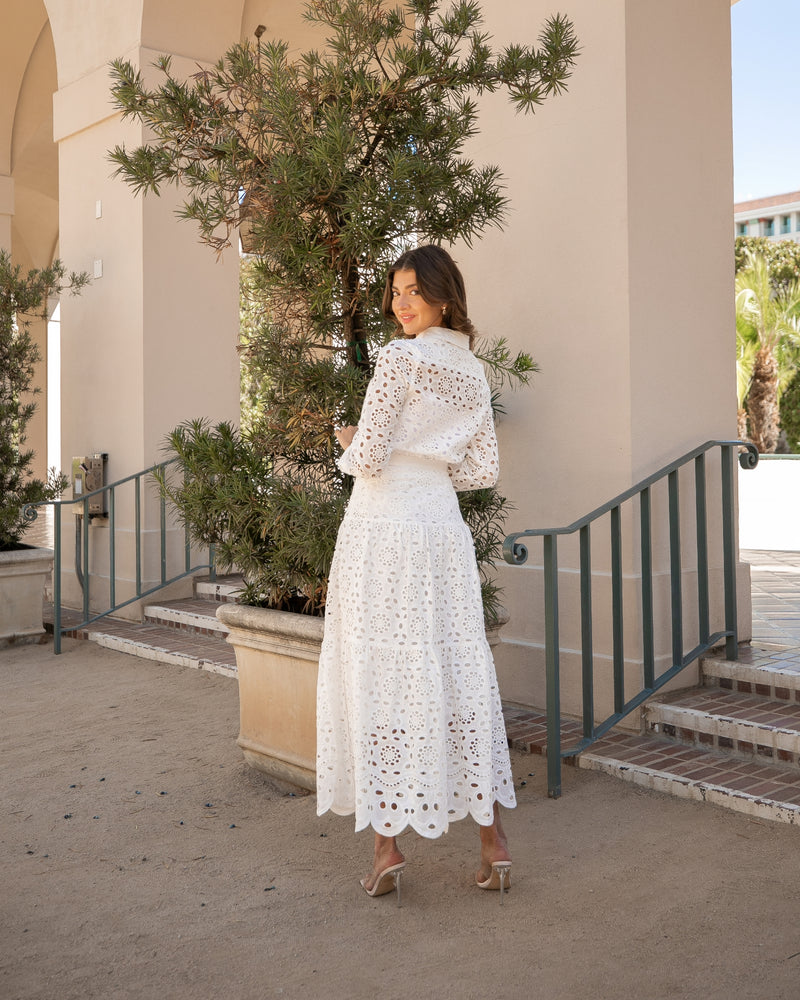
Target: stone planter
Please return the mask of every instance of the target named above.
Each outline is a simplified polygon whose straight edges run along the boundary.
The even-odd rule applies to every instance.
[[[217,618],[229,628],[227,640],[235,648],[239,686],[240,710],[240,730],[238,742],[249,765],[271,776],[313,791],[316,786],[316,692],[319,655],[324,629],[323,619],[291,613],[226,603],[217,609]],[[491,647],[499,641],[499,631],[508,616],[486,632]]]
[[[52,549],[33,547],[0,552],[0,647],[18,643],[39,642],[44,634],[42,607],[45,583],[52,569],[54,554]]]
[[[248,763],[271,776],[311,790],[315,790],[316,744],[316,690],[319,655],[324,627],[323,619],[291,613],[226,603],[217,610],[217,616],[229,629],[228,642],[234,646],[237,664],[240,704],[240,731],[238,742]]]

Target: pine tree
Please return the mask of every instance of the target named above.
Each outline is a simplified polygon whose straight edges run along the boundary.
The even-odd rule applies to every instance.
[[[310,0],[304,16],[329,30],[326,46],[291,59],[286,42],[258,39],[233,46],[215,66],[180,81],[166,56],[157,61],[163,82],[148,89],[139,70],[121,60],[112,64],[113,98],[121,112],[145,125],[154,138],[134,150],[117,147],[110,154],[120,176],[137,192],[157,194],[166,183],[180,183],[186,195],[179,214],[198,225],[201,240],[220,253],[241,233],[244,248],[254,257],[249,314],[258,318],[245,329],[242,347],[249,399],[241,431],[194,422],[176,430],[170,440],[190,476],[199,476],[210,491],[188,501],[186,488],[172,487],[171,496],[200,541],[217,541],[222,559],[241,566],[250,585],[247,600],[291,607],[299,596],[310,610],[324,605],[327,569],[349,484],[335,467],[334,425],[356,422],[375,351],[391,336],[380,310],[385,269],[408,246],[427,242],[472,245],[488,226],[502,226],[508,204],[498,166],[478,166],[464,154],[466,142],[478,132],[478,96],[502,88],[523,114],[564,90],[579,49],[572,24],[560,14],[547,19],[536,46],[512,45],[494,53],[476,0],[459,0],[448,7],[434,0],[409,0],[395,8],[379,0]],[[493,490],[464,495],[463,505],[485,571],[502,535],[502,517],[508,503]],[[534,365],[526,353],[512,357],[503,343],[484,350],[494,382],[526,380]],[[204,507],[220,514],[214,539],[200,530]],[[492,611],[492,586],[486,578],[485,598]],[[224,453],[232,466],[227,474],[220,471]]]

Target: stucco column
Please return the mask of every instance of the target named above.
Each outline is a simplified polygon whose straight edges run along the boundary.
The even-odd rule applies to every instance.
[[[568,7],[583,48],[566,95],[548,101],[532,119],[516,114],[497,94],[484,98],[481,131],[470,151],[477,158],[500,164],[507,176],[510,213],[504,233],[491,232],[474,252],[462,251],[474,320],[482,333],[508,337],[513,348],[529,350],[542,367],[531,388],[509,396],[499,428],[503,491],[518,507],[506,523],[509,530],[567,525],[705,440],[736,436],[731,241],[732,169],[729,1],[575,0]],[[503,695],[510,700],[542,706],[544,693],[541,543],[533,543],[527,567],[498,569],[511,619],[496,653]],[[578,545],[576,539],[562,544],[562,666],[566,668],[564,710],[578,709],[580,628],[577,600]],[[610,694],[610,559],[607,521],[593,547],[597,700],[607,705]],[[632,677],[641,676],[640,566],[635,546],[637,523],[633,514],[624,519],[625,661]],[[544,0],[513,0],[488,6],[487,26],[498,42],[533,41],[553,6]],[[654,532],[659,654],[669,655],[668,535],[664,529]],[[692,597],[697,585],[691,559],[693,513],[687,503],[684,581],[687,638],[696,626]],[[720,608],[719,515],[715,507],[709,517],[714,609]],[[709,498],[715,500],[718,469],[714,470]]]
[[[0,249],[11,252],[11,226],[14,213],[14,182],[12,177],[0,174]]]
[[[69,470],[73,456],[108,453],[107,479],[112,482],[144,469],[161,459],[166,434],[183,421],[196,417],[237,421],[239,412],[238,321],[238,250],[230,249],[218,261],[210,250],[199,244],[194,226],[175,218],[178,196],[172,187],[161,197],[137,198],[121,180],[113,178],[106,152],[119,142],[133,146],[145,141],[141,129],[115,114],[110,104],[108,71],[104,66],[60,88],[55,97],[55,135],[59,148],[60,186],[60,252],[63,259],[93,275],[92,284],[79,296],[62,300],[62,466]],[[133,494],[129,488],[117,496],[117,592],[125,598],[134,581]],[[145,512],[143,586],[154,583],[158,573],[158,510],[149,502]],[[103,577],[108,563],[108,523],[100,519],[91,522],[91,561]],[[139,49],[127,55],[142,66],[150,63],[157,53]],[[65,585],[75,593],[72,572],[65,574]],[[65,525],[65,537],[72,537],[72,514]],[[96,600],[102,603],[104,584],[101,579]],[[169,544],[179,547],[178,535]]]

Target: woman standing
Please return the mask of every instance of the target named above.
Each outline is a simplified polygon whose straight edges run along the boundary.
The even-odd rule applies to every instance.
[[[317,811],[356,816],[356,832],[371,825],[375,832],[373,868],[361,884],[370,896],[397,890],[406,864],[395,837],[408,827],[430,839],[444,834],[450,822],[471,815],[481,828],[481,863],[475,879],[481,888],[501,890],[509,885],[510,857],[498,807],[516,805],[503,718],[492,656],[486,641],[479,578],[472,537],[460,514],[456,491],[493,486],[498,476],[498,459],[488,385],[481,364],[471,351],[474,330],[467,313],[463,278],[449,254],[438,246],[424,246],[404,254],[388,272],[382,310],[407,337],[390,342],[379,353],[358,424],[336,432],[344,451],[338,466],[356,480],[340,530],[330,574],[324,638],[319,665],[317,724]]]

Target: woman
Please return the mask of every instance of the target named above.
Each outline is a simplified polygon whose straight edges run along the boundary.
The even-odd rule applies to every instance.
[[[371,825],[375,832],[373,868],[361,884],[371,897],[398,889],[406,861],[395,839],[407,826],[432,839],[446,832],[449,822],[471,815],[480,827],[481,862],[475,881],[484,889],[507,887],[511,861],[498,807],[516,805],[506,737],[493,661],[485,636],[479,579],[472,538],[460,514],[455,491],[492,486],[498,477],[498,459],[489,392],[482,366],[471,351],[474,329],[467,315],[463,278],[448,253],[435,245],[406,252],[388,272],[382,310],[407,337],[390,342],[379,353],[358,424],[336,432],[344,451],[338,466],[356,480],[338,536],[330,577],[318,688],[317,811],[356,815],[356,832]]]

